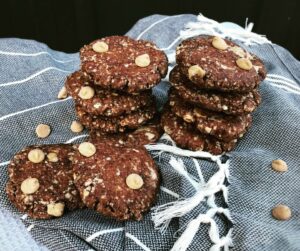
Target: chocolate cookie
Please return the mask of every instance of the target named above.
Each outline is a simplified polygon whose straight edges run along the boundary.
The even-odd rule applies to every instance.
[[[96,84],[103,88],[110,89],[123,90],[130,93],[134,93],[149,89],[159,83],[161,79],[166,75],[168,68],[168,61],[166,55],[161,51],[151,42],[142,40],[135,40],[126,36],[110,36],[94,41],[88,45],[84,46],[80,51],[81,69],[88,74],[91,75]]]
[[[109,133],[122,132],[128,129],[135,129],[146,123],[146,122],[150,120],[154,117],[156,110],[154,105],[152,105],[145,107],[141,110],[138,110],[129,114],[125,114],[118,117],[109,117],[93,115],[89,114],[80,106],[76,105],[75,107],[77,115],[82,124],[88,128],[93,129],[101,130],[102,132]]]
[[[106,90],[94,85],[92,81],[87,75],[80,71],[76,71],[69,76],[68,77],[65,83],[68,93],[72,96],[76,103],[82,107],[86,111],[91,114],[97,115],[110,116],[118,116],[125,113],[129,113],[137,110],[144,106],[149,105],[153,101],[153,97],[150,91],[146,91],[142,92],[137,95],[133,95],[126,93],[121,93],[116,91]]]
[[[173,89],[170,93],[170,104],[172,112],[183,119],[186,123],[193,123],[200,132],[204,134],[209,134],[223,141],[228,142],[238,138],[242,137],[245,132],[252,122],[252,118],[250,114],[237,116],[227,115],[226,114],[213,112],[196,107],[190,105],[179,98],[176,94]]]
[[[112,217],[119,220],[137,219],[138,220],[142,219],[142,213],[148,211],[155,200],[159,185],[159,174],[155,163],[144,147],[122,147],[113,145],[109,145],[104,142],[93,145],[95,150],[93,155],[89,157],[85,157],[78,150],[74,156],[73,169],[74,171],[75,183],[80,193],[82,200],[87,207],[93,209],[106,216]],[[80,150],[80,146],[77,148]]]
[[[22,212],[27,213],[30,217],[38,219],[46,219],[61,216],[65,210],[72,210],[83,206],[78,192],[73,182],[73,175],[71,161],[74,153],[71,145],[66,145],[55,145],[30,146],[17,153],[11,161],[8,167],[9,176],[9,180],[6,187],[7,194],[12,203]]]
[[[157,141],[161,136],[163,131],[158,120],[143,126],[135,130],[127,132],[111,134],[106,134],[101,131],[97,130],[92,130],[90,133],[89,141],[93,143],[103,142],[107,142],[107,144],[112,144],[122,146],[126,146],[130,147],[141,146],[153,143]]]
[[[215,155],[218,155],[232,150],[236,144],[237,140],[236,139],[230,142],[224,142],[217,139],[211,136],[200,133],[193,125],[185,122],[174,114],[167,108],[163,113],[161,121],[164,130],[175,142],[179,147],[185,148],[194,151],[206,151],[211,153]]]
[[[236,115],[240,115],[246,113],[250,113],[254,111],[261,102],[261,97],[257,89],[255,89],[247,93],[227,93],[215,91],[210,91],[202,89],[197,88],[188,78],[181,73],[178,66],[175,66],[171,72],[169,78],[172,85],[176,90],[179,96],[186,101],[193,104],[206,109],[219,112],[223,112],[227,114]]]
[[[207,36],[200,36],[183,41],[177,48],[176,53],[176,60],[182,73],[187,76],[197,86],[206,89],[212,89],[222,91],[248,92],[256,88],[261,81],[266,77],[266,70],[262,61],[254,55],[249,53],[231,41],[217,37]]]

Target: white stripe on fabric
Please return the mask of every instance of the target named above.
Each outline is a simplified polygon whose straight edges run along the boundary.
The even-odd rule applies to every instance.
[[[71,99],[71,97],[69,97],[67,98],[62,100],[58,100],[54,101],[44,104],[34,107],[19,111],[14,113],[8,114],[4,116],[0,117],[0,121],[1,121],[14,116],[20,114],[30,111],[35,110],[40,108],[45,107],[49,105],[57,103],[64,102]]]
[[[165,187],[161,186],[160,185],[160,189],[164,192],[176,198],[177,198],[181,197],[176,193],[172,191]]]
[[[297,91],[290,88],[286,86],[281,85],[274,83],[268,83],[271,85],[278,88],[283,89],[288,92],[300,95],[300,91]]]
[[[275,79],[267,77],[265,80],[266,81],[272,82],[274,83],[281,84],[294,89],[298,91],[300,91],[300,88],[299,87],[284,80]]]
[[[62,70],[62,69],[55,67],[48,67],[44,69],[39,71],[40,72],[37,72],[24,79],[10,82],[0,84],[0,87],[7,86],[15,85],[18,84],[26,82],[44,73],[45,72],[52,70],[55,70],[66,73],[71,73],[71,71]]]
[[[23,220],[27,219],[28,215],[26,214],[25,214],[21,216],[22,221]]]
[[[33,224],[31,224],[27,229],[28,233],[29,232],[33,229],[35,225]]]
[[[89,136],[88,134],[83,134],[85,135],[80,135],[72,138],[65,142],[65,144],[71,143],[76,140],[81,138]]]
[[[10,161],[7,161],[0,163],[0,166],[4,166],[9,164]]]
[[[102,230],[95,233],[86,238],[86,241],[89,242],[90,242],[101,235],[109,233],[118,232],[123,231],[125,229],[123,228],[114,228],[116,229],[112,229]]]
[[[65,61],[59,60],[53,57],[52,54],[49,53],[45,51],[34,53],[27,53],[17,52],[13,52],[1,51],[0,49],[0,54],[4,55],[15,56],[33,57],[36,57],[42,55],[46,55],[50,56],[51,59],[57,62],[62,63],[66,63],[71,62],[77,60],[75,59],[67,60]]]
[[[162,48],[160,49],[165,51],[171,49],[181,38],[180,34],[168,47]]]
[[[183,16],[181,15],[176,15],[174,16],[169,16],[161,19],[153,23],[142,32],[140,33],[136,39],[138,40],[139,39],[148,31],[157,24],[162,22],[166,20],[171,18]]]
[[[298,84],[292,80],[280,75],[274,74],[267,74],[267,77],[276,79],[280,79],[284,80],[293,84],[297,84],[296,85]]]
[[[129,233],[126,233],[125,235],[132,240],[143,249],[146,251],[152,251],[146,246],[144,245],[146,244],[144,244],[134,236]]]

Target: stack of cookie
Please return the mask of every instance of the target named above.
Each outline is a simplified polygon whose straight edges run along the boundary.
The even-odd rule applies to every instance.
[[[80,51],[81,69],[68,77],[65,85],[68,92],[75,100],[75,109],[81,123],[88,128],[98,130],[103,133],[114,133],[123,132],[129,129],[136,129],[150,121],[154,116],[156,112],[155,102],[150,89],[160,82],[161,78],[165,76],[167,72],[168,61],[165,54],[161,51],[151,42],[140,40],[137,41],[125,36],[112,36],[97,40],[83,47]]]
[[[258,89],[258,85],[266,77],[266,70],[261,60],[230,41],[217,37],[205,36],[201,36],[183,41],[177,48],[176,53],[176,60],[177,64],[171,72],[169,78],[172,85],[170,92],[170,98],[168,106],[165,108],[161,122],[164,129],[179,146],[192,150],[201,150],[210,152],[213,154],[220,154],[232,150],[238,139],[242,137],[251,124],[252,120],[251,114],[261,102],[261,98]]]

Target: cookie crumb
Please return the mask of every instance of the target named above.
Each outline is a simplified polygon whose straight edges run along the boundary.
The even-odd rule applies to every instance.
[[[39,138],[44,138],[48,137],[51,132],[51,129],[49,125],[43,124],[39,124],[36,128],[36,133]]]
[[[51,203],[47,205],[47,213],[52,216],[58,217],[63,215],[65,205],[63,205],[65,204],[60,202],[58,203]]]
[[[279,205],[278,205],[274,208],[272,210],[272,215],[275,219],[280,220],[286,220],[290,219],[292,214],[291,210],[288,206],[281,204]]]

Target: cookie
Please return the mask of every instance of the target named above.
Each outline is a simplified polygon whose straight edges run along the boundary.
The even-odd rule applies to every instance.
[[[154,117],[156,110],[154,104],[148,106],[136,111],[129,114],[125,114],[118,117],[108,117],[102,116],[92,115],[86,112],[81,106],[77,105],[75,107],[77,115],[82,124],[86,127],[92,129],[97,129],[103,132],[108,133],[122,132],[128,129],[135,129],[146,123],[146,122],[150,120]]]
[[[211,135],[223,141],[228,142],[238,138],[242,137],[245,132],[252,122],[252,118],[250,114],[236,116],[228,115],[221,113],[212,112],[201,108],[192,106],[180,99],[173,89],[170,93],[170,104],[172,112],[183,119],[186,123],[193,123],[198,130],[202,133]]]
[[[232,141],[228,142],[223,142],[211,136],[200,133],[192,124],[184,122],[183,120],[174,114],[168,108],[163,111],[161,122],[163,129],[175,142],[178,146],[182,148],[187,149],[194,151],[206,151],[211,153],[215,155],[218,155],[232,150],[237,143],[236,139]]]
[[[94,155],[90,157],[82,156],[78,150],[74,156],[73,166],[75,183],[80,193],[82,200],[87,207],[93,209],[106,216],[114,218],[118,220],[126,220],[131,219],[142,220],[142,213],[149,210],[151,205],[154,203],[159,186],[159,174],[155,163],[144,147],[126,147],[113,145],[109,145],[106,142],[94,144],[96,151]]]
[[[71,161],[74,153],[71,145],[55,144],[57,145],[31,146],[27,147],[15,155],[8,166],[9,180],[6,187],[7,194],[12,203],[21,211],[36,219],[46,219],[61,216],[67,210],[73,210],[83,206],[78,192],[73,182],[73,175]]]
[[[113,144],[121,146],[126,146],[130,147],[141,146],[148,144],[155,143],[161,136],[163,132],[159,122],[155,120],[151,123],[147,123],[147,124],[135,130],[127,132],[111,134],[107,134],[102,132],[98,130],[91,130],[89,140],[87,141],[94,143],[103,142],[107,142],[107,144]]]
[[[115,91],[111,91],[103,89],[99,86],[95,86],[92,81],[87,75],[80,71],[76,71],[69,76],[68,77],[65,83],[68,93],[72,96],[76,103],[82,107],[86,111],[91,114],[97,115],[110,116],[118,116],[125,113],[129,113],[137,110],[144,106],[149,105],[153,101],[153,97],[150,91],[146,91],[142,92],[137,95],[133,95],[126,93],[122,93]],[[85,93],[87,97],[86,99],[83,93],[86,87],[92,88]],[[89,95],[88,91],[95,92]]]
[[[154,44],[148,41],[140,40],[135,40],[126,36],[110,36],[94,41],[80,49],[81,68],[84,72],[91,76],[96,84],[106,89],[111,89],[122,90],[131,93],[139,92],[153,87],[160,82],[161,78],[165,77],[168,69],[168,61],[164,52],[159,50]]]
[[[254,111],[258,106],[261,102],[261,97],[258,90],[255,89],[247,93],[227,93],[215,91],[210,91],[202,89],[195,87],[191,81],[184,75],[180,71],[178,66],[175,66],[171,72],[169,78],[172,85],[176,90],[178,95],[183,99],[188,102],[208,110],[220,112],[233,115],[240,115],[246,113],[250,113]]]
[[[210,89],[222,91],[239,92],[248,92],[256,88],[261,81],[266,77],[266,70],[262,61],[256,56],[247,52],[233,42],[228,40],[210,36],[200,36],[194,38],[188,39],[182,42],[176,49],[176,60],[181,72],[185,75],[197,86],[204,89]]]

